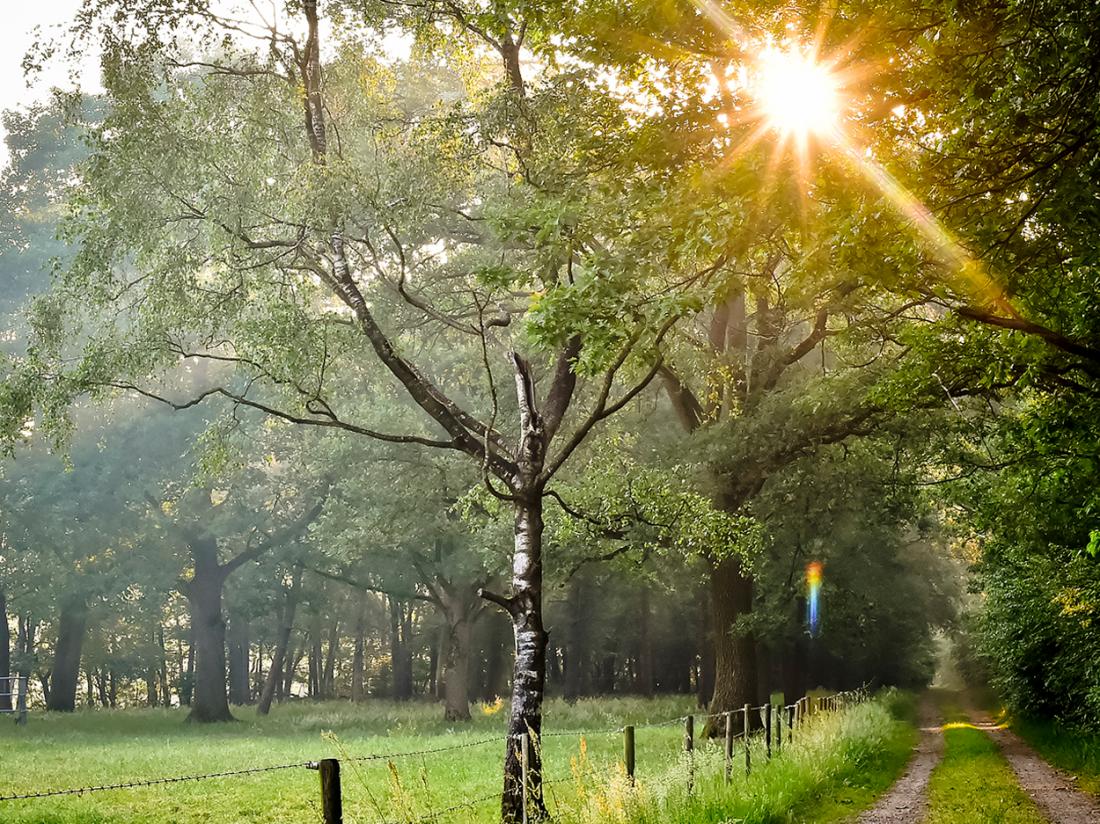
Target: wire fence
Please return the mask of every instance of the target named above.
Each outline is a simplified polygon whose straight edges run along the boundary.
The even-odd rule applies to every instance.
[[[495,736],[444,746],[407,751],[358,755],[341,752],[341,757],[178,776],[161,777],[79,787],[0,794],[0,803],[68,796],[82,796],[94,793],[230,778],[301,769],[317,770],[321,773],[322,809],[326,824],[342,823],[342,801],[340,783],[340,763],[354,765],[369,762],[386,762],[392,770],[397,761],[472,749],[493,744],[514,743],[520,756],[522,771],[522,793],[525,809],[529,797],[543,788],[593,778],[610,778],[609,770],[573,769],[570,775],[548,780],[528,768],[529,752],[541,746],[541,740],[568,737],[582,739],[602,735],[623,735],[623,757],[615,769],[633,786],[635,778],[636,730],[684,726],[683,750],[694,760],[696,720],[723,722],[724,741],[725,779],[728,784],[731,779],[734,741],[747,741],[757,732],[766,759],[783,748],[785,726],[788,746],[793,742],[795,733],[811,714],[840,711],[869,697],[866,688],[809,698],[804,697],[791,704],[770,703],[717,713],[679,716],[662,720],[607,728],[549,731],[544,733]],[[377,824],[427,824],[461,811],[475,808],[501,798],[500,790],[481,796],[465,799],[421,815],[382,820]],[[743,747],[746,774],[751,771],[751,745]],[[687,787],[690,793],[694,778],[693,767],[689,766]]]

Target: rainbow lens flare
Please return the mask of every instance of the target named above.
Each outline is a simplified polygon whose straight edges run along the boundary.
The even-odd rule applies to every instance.
[[[813,561],[806,566],[807,598],[807,626],[811,637],[816,637],[819,631],[821,614],[820,607],[820,597],[823,574],[823,565],[817,561]]]

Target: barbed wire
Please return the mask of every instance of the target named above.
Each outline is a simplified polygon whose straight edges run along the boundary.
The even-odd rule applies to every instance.
[[[621,734],[625,728],[621,726],[619,727],[584,730],[572,730],[541,732],[538,736],[540,739],[571,736],[576,737],[616,734]]]
[[[80,795],[103,791],[138,788],[249,775],[301,768],[316,768],[316,760],[278,765],[182,776],[156,778],[64,789],[0,795],[0,802]],[[716,713],[685,715],[660,721],[591,730],[554,731],[541,733],[538,738],[579,737],[622,733],[626,726],[642,729],[662,728],[684,723],[690,717],[702,720],[727,717],[744,713],[744,708]],[[480,739],[453,745],[401,752],[372,754],[359,756],[346,756],[342,760],[348,762],[390,761],[467,749],[510,740],[508,735]],[[445,814],[480,804],[499,796],[495,794],[464,802],[407,822],[385,822],[382,824],[419,824]],[[836,693],[831,698],[845,698],[852,696],[861,701],[867,697],[866,688]],[[750,712],[766,711],[768,704],[748,708]],[[576,778],[572,776],[543,783],[550,785]],[[795,703],[781,707],[785,710],[796,708]],[[745,735],[741,732],[734,737],[741,738]]]
[[[409,819],[387,819],[379,824],[425,824],[446,815],[483,804],[493,800],[500,800],[501,794],[499,790],[491,794],[463,802],[427,813],[417,818]]]
[[[0,802],[51,797],[89,794],[94,792],[155,786],[271,772],[292,769],[308,768],[315,762],[297,762],[297,763],[191,775],[159,778],[73,788],[4,795],[0,795]]]
[[[507,736],[496,736],[496,737],[480,739],[475,741],[441,747],[429,748],[419,750],[393,753],[372,754],[348,757],[342,760],[353,762],[364,762],[380,760],[396,760],[404,758],[415,757],[451,751],[468,749],[492,743],[503,743],[508,740]]]

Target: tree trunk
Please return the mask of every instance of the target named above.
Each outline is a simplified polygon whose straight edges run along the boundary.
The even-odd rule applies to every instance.
[[[772,646],[763,641],[757,641],[755,651],[756,662],[757,682],[756,695],[767,698],[771,694],[775,683],[774,673],[775,667],[775,661]]]
[[[335,685],[336,658],[339,647],[339,618],[334,618],[330,628],[322,678],[322,696],[329,699],[337,697]]]
[[[14,691],[15,681],[11,679],[11,639],[8,621],[6,593],[0,588],[0,710],[12,710],[12,695]]]
[[[309,634],[308,677],[307,693],[311,699],[316,700],[322,697],[321,672],[322,645],[321,638],[321,620],[319,612],[314,612],[310,621]]]
[[[405,624],[404,607],[396,598],[389,596],[391,669],[392,691],[394,700],[402,701],[412,698],[411,655],[405,643],[405,634],[402,629]]]
[[[506,675],[506,664],[505,660],[508,643],[508,633],[507,624],[498,614],[492,614],[487,622],[488,628],[486,635],[485,674],[482,695],[482,699],[487,702],[492,701],[503,693],[503,682]]]
[[[716,681],[716,634],[714,630],[715,623],[712,613],[713,607],[704,590],[699,596],[699,657],[696,684],[697,692],[697,703],[700,708],[706,708],[713,695]]]
[[[302,577],[301,567],[295,567],[292,584],[285,597],[280,628],[272,655],[272,661],[261,694],[257,711],[259,715],[268,715],[278,686],[282,683],[284,672],[284,662],[286,658],[292,631]]]
[[[263,643],[259,642],[257,645],[256,653],[250,675],[250,701],[254,702],[259,700],[265,682],[264,665],[264,661],[265,651]]]
[[[107,676],[104,668],[99,668],[96,672],[96,684],[100,705],[105,708],[109,706],[109,700],[107,684]]]
[[[301,644],[295,646],[293,654],[287,657],[285,664],[285,670],[282,687],[282,698],[288,700],[294,697],[293,690],[302,658],[306,657],[308,650],[308,638],[303,638]]]
[[[171,690],[168,678],[167,655],[163,624],[158,624],[156,631],[156,639],[159,655],[159,663],[158,672],[162,703],[166,707],[171,707]]]
[[[504,773],[504,787],[502,797],[502,820],[510,824],[523,819],[523,782],[519,748],[521,734],[529,734],[534,740],[529,750],[528,772],[532,775],[527,805],[528,819],[540,820],[547,817],[542,788],[541,746],[536,742],[541,732],[541,714],[545,684],[545,659],[547,636],[543,623],[542,598],[542,555],[543,523],[541,490],[529,489],[518,494],[515,504],[515,546],[513,558],[512,595],[510,607],[516,651],[513,671],[511,705]]]
[[[351,702],[360,702],[364,699],[365,675],[365,659],[366,613],[367,605],[366,594],[360,596],[356,617],[355,633],[353,653],[351,687]]]
[[[710,580],[711,586],[712,628],[715,653],[715,679],[713,696],[708,711],[712,716],[741,708],[746,703],[756,703],[756,677],[755,642],[749,633],[735,634],[734,627],[738,617],[752,613],[753,583],[751,578],[743,573],[740,560],[731,556],[712,566]],[[719,734],[718,725],[710,722],[704,732],[708,735]]]
[[[228,652],[229,698],[230,704],[243,705],[250,702],[250,645],[248,620],[238,612],[233,612],[230,616],[228,631]]]
[[[222,612],[222,596],[226,572],[218,565],[216,541],[210,537],[191,542],[191,549],[194,562],[194,576],[186,588],[186,595],[189,601],[195,652],[195,666],[191,709],[187,720],[200,723],[223,722],[234,720],[229,708],[226,684],[226,627]]]
[[[443,679],[440,671],[442,662],[446,661],[448,641],[450,633],[448,627],[445,625],[439,628],[435,642],[429,645],[429,666],[425,693],[433,698],[438,699],[443,698]]]
[[[194,689],[195,665],[195,631],[192,617],[192,624],[189,628],[188,635],[188,647],[185,666],[180,675],[180,693],[181,705],[191,706]]]
[[[148,707],[157,707],[159,703],[159,693],[157,687],[156,665],[146,666],[145,674],[146,702]]]
[[[637,678],[636,689],[639,694],[646,697],[653,696],[654,689],[653,645],[651,631],[651,608],[650,589],[648,585],[643,582],[639,595],[638,631],[639,635],[637,662]]]
[[[470,606],[463,593],[444,593],[444,612],[448,633],[444,647],[442,685],[445,709],[445,721],[467,721],[471,718],[469,704],[470,656],[473,624],[470,619]]]
[[[80,673],[81,652],[86,629],[87,617],[87,608],[82,600],[69,598],[63,602],[58,624],[58,634],[51,672],[50,688],[47,709],[51,711],[70,712],[75,710],[76,695]]]
[[[413,666],[413,643],[414,609],[412,602],[405,604],[401,614],[401,645],[402,649],[401,666],[401,680],[403,692],[407,700],[411,700],[415,694],[415,684]]]
[[[19,656],[16,674],[24,679],[29,678],[35,653],[37,628],[37,623],[30,615],[23,615],[19,617],[16,649]]]
[[[573,702],[586,692],[586,679],[588,664],[587,601],[587,580],[582,573],[575,574],[569,584],[565,652],[566,650],[564,696],[567,701]]]
[[[160,628],[159,624],[150,630],[149,641],[149,653],[146,663],[145,674],[146,702],[149,707],[157,707],[161,702],[161,674],[164,663],[163,647],[159,642],[159,634]],[[166,699],[163,704],[169,705]]]

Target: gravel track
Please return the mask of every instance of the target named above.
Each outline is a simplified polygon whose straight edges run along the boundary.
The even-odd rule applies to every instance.
[[[858,820],[860,824],[914,824],[924,819],[927,809],[927,791],[930,775],[943,756],[943,735],[939,711],[934,701],[928,694],[921,698],[919,713],[920,725],[920,738],[913,757],[904,774],[886,794],[870,809],[863,813]]]
[[[1013,732],[994,723],[987,713],[970,709],[971,721],[975,726],[989,734],[1009,763],[1021,786],[1052,824],[1097,824],[1100,820],[1100,802],[1076,787],[1074,778],[1050,766]]]

